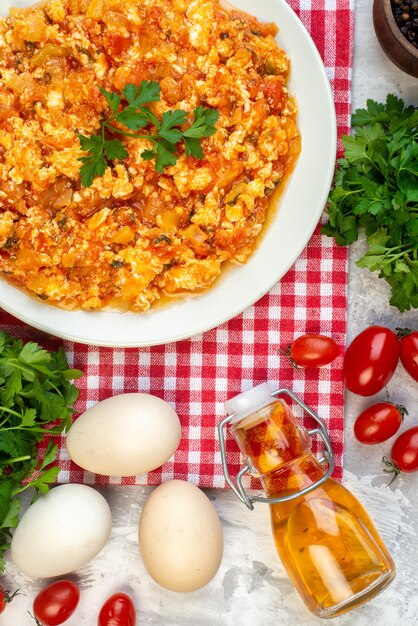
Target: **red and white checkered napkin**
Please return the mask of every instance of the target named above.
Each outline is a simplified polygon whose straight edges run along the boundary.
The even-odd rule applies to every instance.
[[[185,479],[204,487],[225,487],[216,428],[225,414],[223,404],[228,398],[259,383],[268,381],[272,388],[289,387],[326,420],[331,434],[336,456],[336,477],[341,477],[343,442],[343,409],[342,358],[338,358],[331,367],[306,370],[292,368],[288,358],[279,356],[279,347],[287,345],[297,336],[306,332],[331,334],[342,347],[345,343],[347,262],[346,250],[335,246],[332,240],[321,236],[318,228],[307,248],[287,275],[264,297],[241,315],[217,328],[189,340],[148,349],[119,349],[99,348],[64,342],[70,364],[85,371],[85,377],[78,382],[81,392],[76,408],[80,413],[98,401],[119,393],[140,391],[155,394],[175,406],[182,424],[182,441],[174,457],[160,469],[147,475],[125,479],[99,477],[83,471],[69,461],[61,440],[59,481],[94,484],[156,484],[171,478]],[[340,133],[348,132],[350,107],[349,94],[352,56],[353,9],[348,0],[299,0],[292,0],[291,4],[308,28],[322,55],[334,92]],[[0,312],[0,324],[12,334],[41,342],[45,347],[57,349],[61,342],[24,325],[5,313]],[[227,442],[229,467],[232,474],[238,471],[240,463],[238,449],[230,438]]]

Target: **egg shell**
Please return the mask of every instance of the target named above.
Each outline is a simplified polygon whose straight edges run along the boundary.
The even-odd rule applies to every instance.
[[[75,484],[57,486],[41,497],[26,510],[14,534],[11,545],[11,556],[17,568],[29,576],[42,578],[59,576],[81,568],[100,552],[110,536],[112,521],[111,511],[104,497],[91,487]]]
[[[97,474],[112,476],[131,476],[145,473],[161,466],[169,459],[178,447],[181,435],[181,427],[177,414],[165,401],[152,395],[139,393],[130,393],[111,397],[98,403],[84,413],[75,421],[66,438],[66,445],[69,456],[78,465],[84,469]]]
[[[173,480],[164,483],[155,489],[145,503],[140,520],[138,537],[140,550],[147,571],[158,584],[168,589],[179,592],[188,592],[196,590],[210,582],[217,572],[221,564],[223,552],[223,532],[217,512],[205,494],[191,483],[179,480]]]

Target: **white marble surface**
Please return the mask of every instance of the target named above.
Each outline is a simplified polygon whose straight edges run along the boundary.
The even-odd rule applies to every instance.
[[[135,598],[138,611],[138,624],[161,626],[310,626],[322,623],[307,612],[288,579],[277,557],[271,537],[268,508],[260,504],[251,513],[228,492],[212,490],[208,493],[219,513],[224,528],[225,550],[223,563],[215,579],[205,588],[190,594],[177,594],[160,589],[148,576],[138,555],[137,542],[137,525],[140,511],[149,489],[138,487],[115,487],[103,491],[111,504],[114,515],[114,526],[110,542],[99,556],[78,574],[83,596],[75,617],[66,622],[67,626],[96,626],[99,607],[106,597],[117,590],[129,590]],[[381,472],[381,456],[391,448],[383,444],[372,449],[356,444],[352,432],[354,418],[370,400],[348,394],[346,401],[346,438],[344,483],[364,502],[394,557],[398,570],[397,578],[386,592],[353,613],[334,619],[335,626],[392,626],[397,622],[405,626],[418,626],[418,504],[417,500],[418,476],[400,477],[392,487],[387,488]],[[363,106],[367,98],[383,100],[388,92],[398,93],[408,102],[418,105],[418,81],[397,70],[381,52],[373,32],[370,0],[357,0],[353,86],[353,107]],[[349,340],[370,323],[381,323],[390,326],[418,326],[418,311],[401,314],[388,305],[388,292],[384,284],[366,270],[358,270],[352,261],[350,267],[349,294]],[[0,626],[33,626],[34,622],[27,613],[39,585],[19,574],[10,563],[7,575],[1,582],[8,588],[20,587],[22,592],[0,617]],[[377,397],[405,404],[411,409],[403,429],[418,421],[418,386],[399,367],[388,388]],[[353,247],[352,258],[356,259],[362,246],[360,242]]]

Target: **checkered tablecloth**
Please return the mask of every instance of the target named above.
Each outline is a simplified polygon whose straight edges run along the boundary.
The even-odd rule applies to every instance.
[[[224,413],[223,403],[230,397],[259,383],[268,381],[272,388],[289,387],[326,420],[331,433],[337,464],[335,476],[341,477],[343,444],[343,407],[342,360],[341,356],[329,367],[309,370],[293,369],[288,358],[279,355],[279,346],[285,347],[297,336],[306,332],[331,334],[342,348],[345,344],[347,261],[346,250],[335,246],[332,240],[321,236],[318,228],[304,252],[284,278],[264,297],[241,315],[217,328],[188,340],[148,349],[119,349],[99,348],[63,342],[70,364],[84,371],[86,376],[77,383],[81,393],[76,408],[80,413],[98,401],[119,393],[140,391],[155,394],[175,406],[182,424],[182,440],[175,456],[160,469],[147,475],[127,479],[100,477],[83,471],[68,460],[61,439],[59,482],[84,482],[88,484],[156,484],[171,478],[185,479],[203,487],[225,487],[225,482],[221,467],[216,428]],[[310,32],[323,58],[335,97],[339,134],[349,132],[353,21],[353,7],[348,0],[291,0],[290,4],[295,9]],[[62,342],[26,326],[5,313],[0,312],[0,324],[14,335],[38,341],[50,349],[56,349]],[[227,443],[230,472],[237,473],[240,462],[238,449],[231,439]]]

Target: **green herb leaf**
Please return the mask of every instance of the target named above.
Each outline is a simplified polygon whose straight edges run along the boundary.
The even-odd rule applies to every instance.
[[[11,497],[12,485],[10,481],[7,482],[3,480],[3,482],[0,482],[0,524],[2,524],[5,519],[10,507],[10,499]]]
[[[28,342],[22,349],[19,355],[18,360],[23,363],[30,365],[42,364],[45,365],[49,364],[51,357],[50,353],[46,350],[40,349],[38,345],[32,342]]]
[[[116,114],[121,102],[121,97],[117,94],[113,92],[109,92],[103,88],[101,86],[99,89],[100,93],[104,96],[110,108],[114,114]]]
[[[9,367],[13,368],[7,378],[7,374],[2,370],[7,379],[2,390],[1,389],[1,393],[2,401],[9,405],[10,401],[17,395],[22,391],[22,374],[21,369],[10,363]]]
[[[159,136],[171,143],[176,144],[181,141],[183,134],[179,129],[174,127],[184,124],[187,118],[187,112],[182,110],[174,110],[172,111],[168,111],[163,114],[159,131]]]
[[[103,138],[98,135],[88,137],[80,134],[78,136],[82,150],[89,152],[96,152],[97,150],[102,148],[103,144]]]
[[[91,186],[95,178],[103,176],[107,168],[107,164],[104,155],[104,141],[100,136],[86,137],[82,135],[78,135],[82,149],[87,151],[88,155],[78,158],[83,164],[80,170],[81,181],[83,186],[87,187]]]
[[[155,169],[158,173],[162,173],[165,167],[176,164],[177,160],[175,154],[175,146],[171,146],[170,144],[164,144],[160,141],[157,145],[156,154],[156,160]]]
[[[22,416],[21,426],[24,427],[30,427],[36,424],[36,409],[32,408],[26,408]]]
[[[57,445],[53,445],[51,441],[50,441],[41,464],[40,470],[42,470],[52,463],[56,461],[58,452],[58,447]]]
[[[141,158],[146,161],[152,160],[155,158],[157,147],[157,145],[155,145],[153,149],[149,150],[144,150],[141,154]]]
[[[128,152],[123,144],[119,140],[115,139],[116,140],[109,140],[104,142],[104,150],[106,154],[107,159],[112,160],[123,160],[128,157]]]
[[[125,86],[122,92],[123,96],[128,102],[131,107],[138,108],[147,103],[160,101],[160,85],[154,81],[145,81],[140,82],[139,88],[134,84],[130,83]]]
[[[69,369],[62,371],[62,376],[63,376],[65,380],[73,380],[80,379],[84,374],[81,370],[75,369]]]
[[[117,115],[115,119],[121,124],[125,126],[130,129],[135,131],[148,125],[149,121],[147,117],[144,113],[137,111],[135,107],[129,106],[124,109]]]
[[[196,138],[184,137],[184,141],[185,145],[186,153],[187,156],[193,156],[199,159],[203,159],[203,151],[201,145],[200,140]]]
[[[20,505],[20,501],[16,499],[11,501],[10,505],[6,513],[1,521],[0,526],[1,529],[10,528],[16,528],[18,524],[19,519]]]
[[[215,125],[219,118],[219,112],[214,109],[207,109],[199,105],[194,111],[194,121],[191,127],[183,133],[185,137],[198,138],[208,137],[214,134],[216,131]]]

